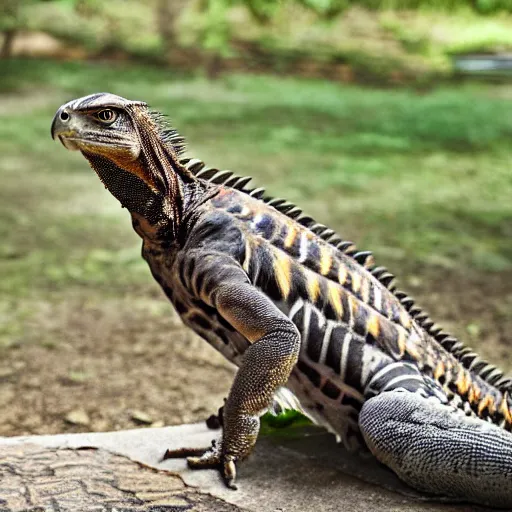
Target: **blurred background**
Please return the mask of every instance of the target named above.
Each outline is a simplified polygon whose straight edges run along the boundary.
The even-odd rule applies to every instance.
[[[442,325],[492,361],[512,371],[512,0],[188,0],[54,0],[1,0],[0,13],[0,435],[129,428],[138,425],[163,425],[204,419],[219,408],[232,380],[233,369],[204,342],[183,328],[140,256],[140,239],[132,230],[129,216],[102,186],[81,155],[69,152],[50,139],[50,124],[55,110],[67,100],[105,90],[147,103],[166,114],[188,141],[188,155],[204,160],[209,165],[251,176],[272,195],[287,198],[364,249],[374,251],[376,260],[399,276],[399,283]]]

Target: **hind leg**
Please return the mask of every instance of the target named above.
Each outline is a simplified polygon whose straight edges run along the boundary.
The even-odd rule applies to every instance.
[[[359,420],[361,430],[371,452],[383,463],[392,469],[404,482],[420,490],[496,507],[512,508],[512,434],[498,427],[476,418],[470,418],[448,406],[443,404],[435,397],[425,398],[416,393],[401,389],[381,393],[364,403]]]

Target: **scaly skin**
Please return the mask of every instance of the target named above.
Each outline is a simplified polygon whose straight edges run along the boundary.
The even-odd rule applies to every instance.
[[[511,381],[435,326],[410,298],[391,287],[392,275],[382,268],[374,266],[370,253],[358,252],[329,229],[302,215],[298,208],[282,200],[263,200],[261,189],[247,190],[248,179],[235,177],[230,173],[206,169],[200,161],[179,160],[183,140],[143,104],[102,92],[70,102],[59,109],[52,124],[52,134],[69,149],[81,151],[110,192],[130,211],[134,228],[143,240],[143,254],[154,276],[184,322],[239,367],[222,414],[223,438],[202,454],[188,459],[192,468],[218,467],[228,486],[235,487],[237,462],[249,456],[258,436],[260,418],[284,385],[292,390],[309,416],[336,433],[347,447],[368,449],[411,485],[422,490],[495,506],[512,506],[512,424]]]

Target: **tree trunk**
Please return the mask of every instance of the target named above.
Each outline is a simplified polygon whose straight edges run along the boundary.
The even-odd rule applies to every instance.
[[[4,32],[4,38],[0,52],[0,58],[10,58],[12,55],[13,45],[15,37],[17,32],[16,29],[9,29]]]
[[[185,4],[184,0],[158,0],[157,7],[157,20],[159,33],[162,40],[164,54],[167,58],[177,45],[177,30],[176,26],[179,15]]]
[[[206,72],[207,76],[210,80],[214,80],[218,79],[221,73],[222,69],[222,60],[221,56],[217,53],[211,53],[207,58],[206,68]]]

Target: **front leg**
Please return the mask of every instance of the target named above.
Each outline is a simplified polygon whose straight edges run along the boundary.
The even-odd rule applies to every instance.
[[[273,332],[263,337],[247,350],[243,364],[237,374],[224,409],[223,422],[223,436],[221,444],[212,448],[201,457],[189,458],[189,466],[198,468],[216,466],[221,466],[226,484],[233,489],[236,476],[236,462],[245,458],[249,455],[256,441],[258,435],[260,424],[259,416],[267,409],[277,388],[286,383],[296,359],[295,348],[299,343],[293,340],[296,336],[292,329]]]
[[[228,280],[225,272],[216,271],[216,276],[225,277],[217,287],[211,285],[210,278],[201,279],[204,289],[200,291],[201,298],[216,309],[220,315],[251,343],[244,355],[242,363],[237,373],[223,410],[223,439],[199,457],[189,457],[188,462],[191,468],[219,468],[227,485],[235,489],[236,471],[236,463],[249,455],[256,442],[260,425],[259,417],[270,407],[274,393],[286,383],[293,368],[297,361],[300,348],[300,336],[296,327],[274,304],[269,298],[248,282],[247,276],[240,267],[234,266],[230,270]],[[201,262],[205,264],[209,261],[205,257]],[[204,290],[212,290],[208,295]]]

